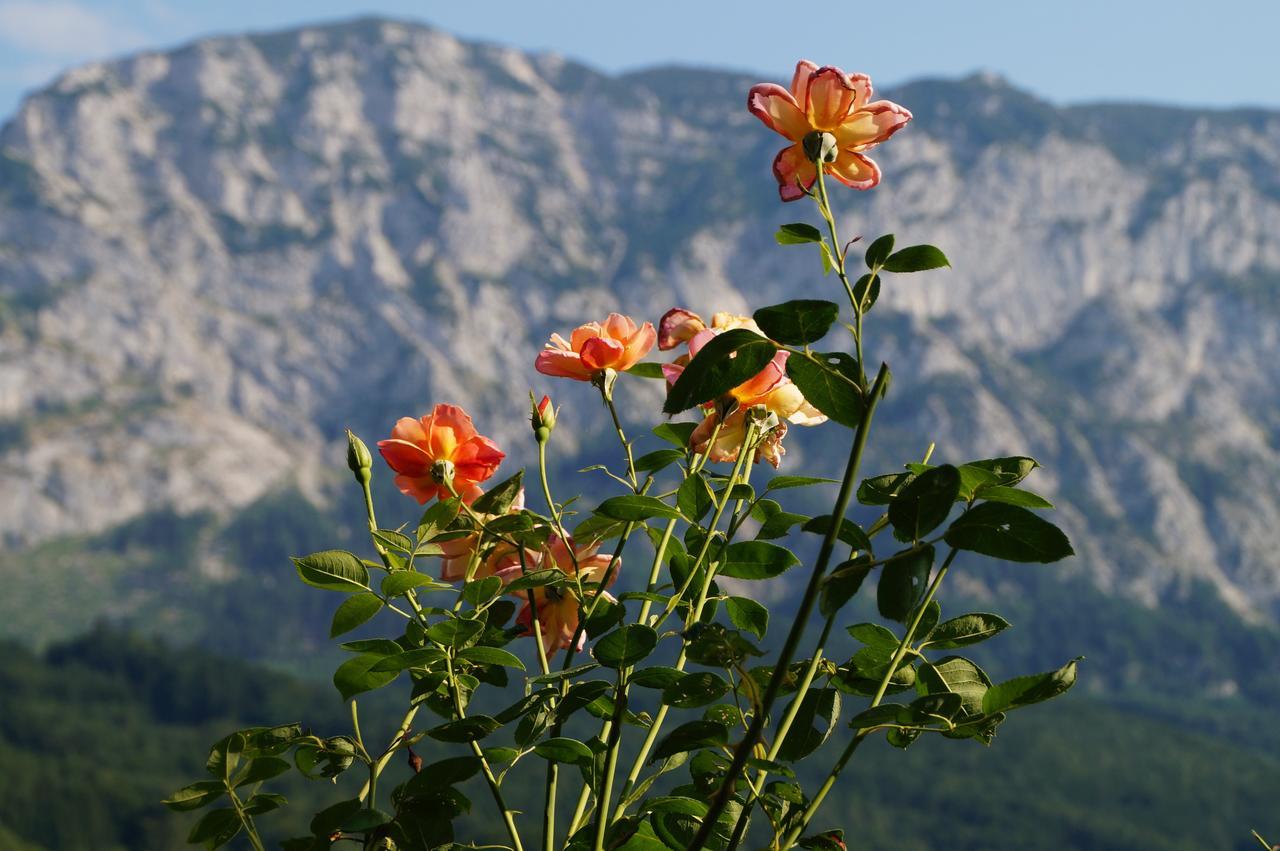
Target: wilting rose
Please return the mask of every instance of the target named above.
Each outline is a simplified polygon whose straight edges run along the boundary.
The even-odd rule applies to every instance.
[[[441,580],[448,582],[464,579],[475,550],[480,541],[479,531],[465,536],[441,542]],[[477,565],[472,580],[486,578],[519,563],[519,554],[510,543],[499,542],[492,549]],[[524,508],[525,490],[521,489],[509,509],[508,513],[517,513]],[[479,515],[487,523],[499,515]]]
[[[747,423],[748,409],[740,406],[726,417],[717,434],[716,427],[721,421],[719,413],[714,411],[707,415],[690,435],[690,447],[695,453],[706,454],[712,462],[736,462],[747,435]],[[768,461],[776,470],[786,451],[781,442],[787,431],[787,423],[781,422],[770,430],[755,450],[753,462]]]
[[[804,137],[814,131],[831,133],[835,138],[837,148],[834,162],[824,163],[824,171],[851,188],[870,189],[880,181],[880,169],[864,152],[887,139],[910,121],[912,114],[901,106],[885,100],[871,102],[872,90],[870,78],[863,74],[848,74],[835,67],[820,67],[806,60],[797,64],[790,91],[777,84],[758,84],[750,89],[747,108],[769,127],[793,142],[775,157],[773,168],[782,201],[791,201],[802,197],[817,179],[816,165],[807,157],[803,144]]]
[[[517,593],[525,603],[517,617],[517,622],[529,635],[533,636],[533,610],[528,601],[528,595],[532,594],[546,653],[550,656],[560,649],[569,647],[579,626],[579,600],[573,588],[545,586]],[[575,570],[584,583],[599,583],[605,579],[605,573],[611,561],[611,555],[599,553],[600,544],[577,545],[570,538],[567,542],[553,535],[536,562],[543,570],[553,566],[572,576]],[[516,565],[498,573],[508,582],[521,574],[522,566]],[[585,643],[585,634],[579,638],[577,649],[581,650]],[[616,580],[618,572],[616,568],[608,581],[610,585]],[[613,599],[607,592],[601,591],[609,600]]]
[[[798,388],[786,374],[786,363],[790,353],[781,351],[756,375],[728,392],[744,409],[760,404],[779,417],[797,425],[808,426],[822,424],[827,418],[806,400]],[[751,318],[723,312],[714,314],[709,326],[696,314],[681,308],[674,308],[664,315],[660,323],[660,348],[671,349],[683,342],[687,342],[689,354],[662,366],[668,385],[674,384],[689,360],[717,335],[736,328],[743,328],[765,336]]]
[[[554,334],[536,359],[535,368],[543,374],[588,382],[605,369],[625,370],[638,363],[652,348],[656,339],[656,332],[652,324],[647,322],[638,327],[630,317],[612,312],[603,323],[593,322],[581,326],[573,331],[568,342],[558,334]]]
[[[445,482],[438,478],[437,464],[448,461],[453,467],[453,486],[465,502],[471,503],[483,493],[479,485],[492,476],[505,456],[490,439],[478,434],[469,415],[459,406],[437,404],[431,413],[419,419],[403,418],[397,421],[390,439],[379,441],[378,448],[388,464],[397,474],[394,481],[401,492],[413,497],[421,504],[435,498],[447,498],[450,494]]]

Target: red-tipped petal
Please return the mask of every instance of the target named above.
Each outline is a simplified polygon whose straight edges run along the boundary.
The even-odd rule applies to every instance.
[[[535,369],[540,373],[551,376],[568,378],[588,382],[591,378],[592,370],[588,369],[577,354],[553,349],[544,349],[537,357],[535,363]]]
[[[682,308],[672,308],[662,316],[659,323],[657,343],[660,350],[667,351],[689,340],[692,336],[707,327],[699,315]]]
[[[888,101],[878,101],[853,112],[841,126],[833,132],[840,147],[855,152],[867,149],[886,140],[903,127],[912,119],[912,114],[903,107]]]
[[[801,107],[790,92],[775,83],[753,85],[749,93],[747,102],[748,110],[770,128],[794,142],[800,141],[811,128]]]
[[[817,177],[815,165],[806,158],[801,145],[797,144],[781,150],[773,162],[773,172],[779,184],[779,193],[782,201],[789,202],[805,197],[806,191],[811,188]]]
[[[820,67],[808,60],[800,60],[797,64],[791,85],[791,92],[797,104],[802,106],[807,103],[808,90],[811,77]]]
[[[402,440],[391,439],[378,442],[378,449],[389,466],[398,473],[408,476],[426,476],[430,471],[434,460],[419,445]]]
[[[869,81],[860,75],[856,78],[836,68],[828,66],[818,70],[810,78],[805,109],[808,123],[815,129],[829,131],[838,128],[854,106],[857,99],[869,91]]]

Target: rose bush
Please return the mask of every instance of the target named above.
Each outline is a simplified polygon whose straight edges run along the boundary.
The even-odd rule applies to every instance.
[[[533,360],[538,374],[591,384],[614,427],[618,454],[602,469],[617,492],[588,508],[584,499],[557,499],[546,454],[566,420],[580,423],[588,387],[567,385],[565,410],[529,395],[540,505],[528,504],[523,470],[489,486],[506,456],[457,405],[437,404],[426,417],[400,419],[378,447],[400,491],[426,508],[393,526],[378,523],[371,487],[373,460],[364,442],[349,433],[348,464],[363,492],[372,558],[334,549],[294,559],[300,581],[344,597],[332,617],[333,638],[361,629],[333,683],[352,711],[349,731],[312,731],[297,723],[235,731],[215,744],[206,763],[210,777],[181,789],[165,802],[179,812],[210,807],[191,829],[190,841],[218,848],[242,833],[253,848],[264,848],[257,820],[286,802],[264,785],[285,770],[335,782],[334,803],[313,817],[310,834],[282,843],[286,851],[315,851],[346,841],[368,849],[419,851],[490,840],[486,825],[500,824],[506,846],[521,851],[534,833],[543,851],[735,850],[745,841],[775,849],[843,849],[840,829],[814,823],[822,804],[863,741],[877,733],[901,749],[928,737],[990,743],[1009,713],[1061,694],[1075,682],[1076,664],[995,683],[963,652],[1009,627],[998,615],[975,611],[944,619],[938,593],[948,573],[976,555],[1011,563],[1049,563],[1073,554],[1065,535],[1039,513],[1051,505],[1023,484],[1038,464],[1023,455],[935,464],[931,445],[899,469],[864,478],[861,467],[878,405],[891,388],[887,364],[866,370],[864,320],[893,276],[946,267],[946,256],[929,244],[899,248],[890,234],[867,243],[858,274],[827,195],[826,177],[862,190],[877,185],[881,172],[864,153],[907,125],[907,109],[872,98],[869,78],[801,61],[790,89],[768,83],[751,88],[748,109],[790,142],[773,163],[783,201],[812,198],[824,229],[799,221],[780,226],[778,243],[814,249],[824,275],[834,274],[846,303],[811,297],[763,307],[748,317],[671,308],[653,325],[616,313],[551,340]],[[833,479],[789,473],[756,480],[758,461],[779,468],[790,426],[822,427],[848,450]],[[630,382],[662,381],[666,399],[650,435],[628,437],[617,409]],[[375,739],[361,730],[358,707],[363,694],[399,687],[405,713],[393,732]],[[800,488],[823,488],[831,511],[812,516],[784,506]],[[487,793],[498,819],[463,822],[476,787]],[[855,620],[849,603],[867,586],[879,618]],[[782,626],[773,630],[764,600],[787,599]],[[831,639],[837,625],[856,643],[850,654]],[[821,774],[796,772],[805,759],[821,760]],[[670,360],[645,362],[655,344]],[[770,581],[782,591],[743,590]]]

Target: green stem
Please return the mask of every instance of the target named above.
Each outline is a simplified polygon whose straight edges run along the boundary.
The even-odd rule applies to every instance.
[[[823,540],[818,557],[794,620],[761,701],[760,711],[752,720],[751,727],[735,749],[731,764],[689,848],[696,851],[706,844],[717,821],[733,796],[736,779],[742,775],[746,763],[760,738],[772,707],[780,692],[784,676],[795,654],[815,604],[833,552],[839,531],[852,496],[874,413],[888,378],[888,367],[882,364],[874,384],[867,396],[862,417],[855,432],[845,472],[832,514],[832,522]]]
[[[228,783],[227,794],[242,824],[245,828],[246,835],[254,851],[265,851],[265,847],[250,816],[245,813],[243,804]]]
[[[506,805],[500,786],[478,742],[473,740],[469,744],[474,756],[479,760],[481,768],[496,805],[501,813],[505,825],[515,851],[523,851],[523,847],[517,826],[514,821],[513,811]],[[466,717],[459,690],[457,686],[451,658],[446,658],[449,687],[457,716],[460,721]]]
[[[602,788],[598,798],[593,851],[603,851],[606,832],[611,821],[609,817],[609,806],[612,799],[613,785],[618,760],[623,722],[626,713],[627,693],[627,668],[619,668],[612,723],[613,728],[609,737]]]
[[[863,365],[862,321],[863,315],[862,304],[857,298],[847,275],[844,252],[839,243],[838,229],[834,219],[826,189],[824,169],[820,163],[817,172],[817,202],[820,212],[828,227],[831,243],[832,262],[850,301],[855,317],[855,341],[856,357],[863,387],[866,383],[866,377]]]
[[[371,781],[376,782],[376,779],[385,768],[407,734],[418,711],[419,706],[413,706],[405,714],[395,734],[383,754],[375,761]],[[367,780],[358,797],[363,802],[371,791],[371,782]]]
[[[915,616],[899,644],[874,696],[869,708],[879,706],[884,697],[892,677],[908,651],[926,610],[935,597],[938,589],[959,550],[951,549],[932,582],[922,602],[917,606]],[[867,728],[858,730],[829,773],[825,781],[806,809],[797,825],[787,834],[781,846],[781,851],[787,851],[803,833],[858,747],[871,730]]]
[[[376,786],[378,773],[375,769],[376,763],[369,754],[363,742],[359,721],[357,700],[354,698],[349,701],[351,719],[354,737],[357,745],[363,757],[367,761],[369,768],[369,779],[367,785],[367,797],[365,797],[366,808],[370,810],[376,809]]]
[[[633,491],[639,492],[638,478],[635,470],[633,453],[631,445],[627,439],[610,392],[606,390],[605,386],[601,384],[600,389],[602,398],[611,416],[616,433],[625,451],[628,475]]]

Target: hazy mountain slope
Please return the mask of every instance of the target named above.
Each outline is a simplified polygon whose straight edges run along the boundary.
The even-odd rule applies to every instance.
[[[748,77],[675,68],[611,78],[561,59],[466,43],[417,25],[371,20],[261,36],[211,38],[184,48],[80,68],[29,99],[0,133],[0,484],[6,496],[0,531],[13,559],[51,537],[101,532],[156,510],[226,513],[288,486],[325,500],[344,425],[378,436],[398,416],[442,399],[464,403],[519,455],[526,385],[549,386],[531,372],[532,356],[547,334],[618,306],[652,319],[671,304],[734,310],[788,296],[829,293],[832,282],[792,273],[794,256],[772,244],[777,223],[813,215],[804,205],[779,206],[767,167],[778,141],[742,109]],[[945,459],[1024,450],[1047,464],[1038,488],[1057,500],[1081,555],[1069,568],[1148,603],[1204,580],[1238,610],[1274,617],[1280,594],[1280,464],[1275,449],[1280,423],[1280,113],[1177,110],[1119,105],[1055,108],[991,78],[919,82],[890,93],[918,116],[878,157],[887,175],[880,189],[838,196],[848,226],[942,245],[955,271],[898,281],[882,295],[868,352],[897,371],[876,465],[895,465],[935,438]],[[560,387],[585,443],[599,424],[587,394]],[[215,559],[200,562],[214,576],[235,568]]]

